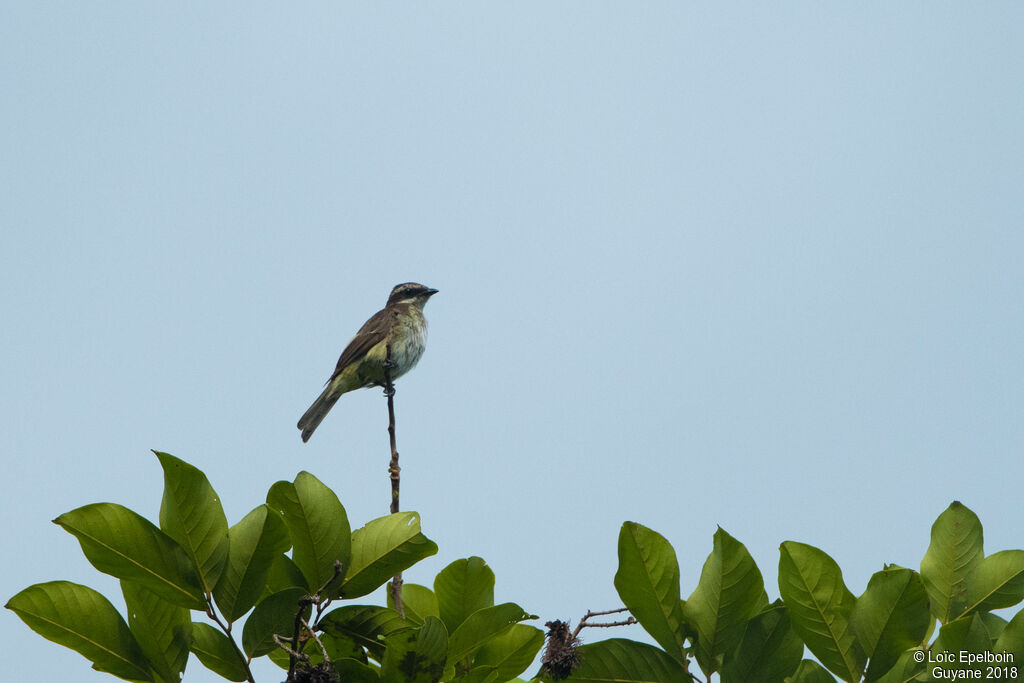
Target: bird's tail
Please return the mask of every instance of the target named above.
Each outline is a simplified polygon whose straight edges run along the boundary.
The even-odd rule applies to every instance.
[[[307,442],[313,433],[330,410],[340,397],[342,393],[334,393],[332,396],[332,387],[329,385],[323,392],[314,402],[299,420],[297,426],[302,431],[301,436],[303,442]]]

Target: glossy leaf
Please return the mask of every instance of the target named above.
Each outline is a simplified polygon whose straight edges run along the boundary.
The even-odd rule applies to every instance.
[[[352,598],[368,594],[383,585],[396,574],[407,569],[426,557],[436,554],[438,546],[421,533],[419,515],[414,512],[399,512],[374,520],[352,533],[351,562],[341,587],[341,597]]]
[[[376,606],[347,605],[331,611],[321,619],[320,623],[324,631],[351,639],[358,645],[366,648],[371,657],[380,661],[384,653],[384,639],[401,631],[413,629],[415,624],[404,619],[394,609]]]
[[[92,565],[101,572],[141,584],[173,604],[202,611],[206,607],[205,595],[192,560],[176,542],[149,521],[123,506],[110,503],[97,503],[82,507],[59,516],[54,522],[77,537],[84,553]]]
[[[402,599],[405,618],[417,625],[422,624],[426,616],[434,616],[440,618],[438,599],[432,590],[424,586],[410,583],[402,583]],[[388,607],[394,608],[389,582],[387,593]]]
[[[977,614],[962,617],[942,626],[936,639],[931,648],[933,652],[941,652],[946,651],[957,652],[964,650],[981,653],[980,652],[991,649],[991,639],[982,617]]]
[[[786,540],[780,547],[779,589],[790,615],[792,626],[811,651],[823,665],[842,680],[855,681],[859,679],[865,663],[865,657],[856,640],[849,620],[856,600],[844,584],[841,571],[835,561],[824,552],[811,546]]]
[[[76,651],[92,662],[95,669],[132,681],[153,681],[149,662],[121,615],[105,597],[91,588],[65,581],[56,581],[30,586],[12,597],[5,606],[16,613],[32,630],[47,639]]]
[[[342,659],[355,659],[365,663],[368,661],[365,651],[350,638],[332,633],[321,632],[318,636],[319,640],[327,651],[330,661],[334,662]],[[311,665],[319,664],[324,658],[320,647],[313,644],[307,644],[304,653],[309,656]]]
[[[383,683],[435,683],[440,679],[445,667],[447,647],[447,634],[443,623],[437,618],[427,617],[419,629],[405,630],[392,634],[386,638],[386,646],[381,668],[381,679]]]
[[[993,642],[981,616],[977,613],[961,617],[942,626],[936,639],[930,648],[932,653],[950,652],[958,655],[962,651],[978,654],[992,650]],[[960,661],[959,655],[954,657],[955,661],[939,663],[937,667],[947,671],[979,670],[984,666],[978,664],[970,665]]]
[[[203,472],[191,465],[166,453],[154,451],[164,471],[164,490],[159,514],[160,528],[188,553],[197,569],[200,582],[205,592],[210,594],[220,577],[228,552],[227,521],[219,498]]]
[[[899,567],[891,567],[876,573],[872,576],[864,593],[857,601],[850,615],[851,625],[861,647],[869,660],[867,680],[876,679],[893,667],[903,652],[920,644],[933,618],[928,610],[927,596],[919,575],[911,570]]]
[[[781,601],[777,602],[751,619],[735,651],[726,658],[721,673],[721,683],[776,683],[794,672],[800,661],[804,650],[804,644],[792,629],[788,613]]]
[[[179,681],[187,663],[192,627],[192,623],[189,610],[169,603],[144,587],[131,582],[121,581],[121,589],[126,603],[129,627],[154,671],[166,682]]]
[[[1021,611],[1017,612],[1001,632],[992,650],[994,652],[1007,652],[1013,655],[1013,661],[1019,664],[1024,663],[1024,608]]]
[[[685,683],[693,680],[679,662],[660,649],[647,644],[631,640],[615,638],[597,642],[581,646],[579,650],[581,662],[569,680],[575,683],[631,683]]]
[[[993,641],[999,637],[1008,622],[1001,617],[990,612],[978,612],[983,622]]]
[[[378,683],[380,680],[380,675],[376,669],[360,661],[350,658],[344,658],[340,659],[332,659],[332,669],[339,675],[339,680],[345,683]]]
[[[266,584],[261,598],[288,588],[305,588],[309,591],[309,587],[302,572],[289,556],[280,554],[272,560],[266,579]]]
[[[448,659],[452,662],[459,661],[496,636],[504,632],[511,626],[525,620],[538,618],[534,615],[528,614],[516,603],[504,603],[496,606],[483,608],[467,617],[448,639]]]
[[[482,558],[471,557],[452,562],[435,577],[434,589],[439,605],[440,617],[449,633],[453,632],[468,616],[479,609],[492,606],[494,602],[495,575]]]
[[[995,553],[979,561],[966,580],[967,592],[966,596],[967,610],[987,611],[1009,607],[1018,604],[1024,597],[1024,550],[1008,550]]]
[[[914,658],[920,650],[920,646],[916,648],[907,650],[901,653],[893,667],[879,677],[872,679],[866,679],[876,683],[909,683],[920,681],[919,675],[924,671],[927,665],[923,660],[919,662]]]
[[[239,682],[247,680],[247,669],[244,661],[227,636],[209,624],[195,621],[192,625],[192,634],[190,649],[204,666],[227,680]]]
[[[921,577],[929,599],[931,613],[944,624],[962,615],[967,605],[967,578],[983,558],[983,535],[981,523],[973,512],[959,502],[955,500],[938,518],[932,527],[930,545],[921,563]]]
[[[531,665],[544,642],[544,632],[536,628],[521,624],[514,624],[504,632],[490,639],[480,647],[473,659],[473,669],[466,678],[467,683],[484,683],[490,681],[509,681],[525,671]]]
[[[785,679],[787,683],[835,683],[835,679],[829,672],[816,662],[811,660],[802,660],[792,676]]]
[[[679,570],[675,551],[666,539],[656,532],[634,522],[625,522],[621,528],[618,541],[619,566],[614,579],[616,590],[630,612],[651,636],[672,656],[681,662],[685,659],[684,640],[686,636],[679,584]]]
[[[253,510],[229,530],[230,545],[226,565],[220,579],[214,590],[215,599],[223,615],[230,623],[247,613],[261,596],[271,567],[277,557],[290,548],[291,543],[288,531],[280,516],[265,505],[261,505]]]
[[[345,510],[334,492],[308,472],[300,472],[293,483],[282,481],[275,483],[268,492],[267,505],[280,513],[288,529],[293,547],[292,559],[302,572],[311,590],[317,590],[326,585],[334,575],[335,562],[341,561],[343,576],[350,563],[351,549],[351,531]]]
[[[299,602],[307,593],[301,589],[289,589],[269,596],[260,602],[246,620],[243,630],[242,639],[243,650],[250,657],[257,657],[266,654],[279,647],[273,639],[274,633],[290,639],[294,632],[295,619],[300,609]],[[308,620],[311,609],[305,606],[304,618]]]
[[[698,632],[694,649],[698,663],[705,674],[720,670],[724,655],[737,647],[750,619],[760,611],[760,600],[765,591],[761,574],[745,547],[719,527],[714,535],[713,550],[705,562],[698,585],[685,603],[683,615],[688,624]]]

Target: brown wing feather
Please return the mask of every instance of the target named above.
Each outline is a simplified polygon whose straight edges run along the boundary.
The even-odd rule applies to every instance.
[[[379,311],[366,321],[342,352],[335,369],[328,382],[333,381],[345,367],[365,356],[375,345],[384,340],[391,325],[396,311],[386,308]]]

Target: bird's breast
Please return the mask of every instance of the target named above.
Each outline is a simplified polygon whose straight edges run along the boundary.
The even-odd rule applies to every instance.
[[[427,331],[426,320],[418,310],[414,308],[400,318],[399,322],[394,328],[391,336],[391,356],[394,367],[394,379],[413,369],[424,353],[426,343]]]

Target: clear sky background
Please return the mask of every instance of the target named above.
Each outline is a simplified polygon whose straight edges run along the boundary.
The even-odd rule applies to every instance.
[[[987,552],[1024,547],[1024,123],[1024,6],[1019,3],[374,3],[129,3],[19,2],[0,8],[0,434],[5,484],[0,598],[40,581],[68,578],[120,599],[116,583],[87,564],[73,538],[49,520],[90,501],[116,501],[156,520],[163,477],[150,448],[168,451],[206,471],[233,523],[262,501],[273,482],[310,470],[338,493],[355,527],[388,511],[386,403],[378,389],[345,395],[309,443],[302,444],[294,423],[317,395],[344,345],[396,283],[414,279],[442,290],[426,307],[432,333],[421,365],[397,385],[403,509],[416,510],[441,552],[405,574],[423,584],[455,558],[482,555],[497,574],[496,595],[548,620],[621,606],[613,587],[619,526],[629,519],[661,531],[678,551],[684,597],[694,589],[717,524],[748,546],[775,599],[779,542],[794,539],[821,547],[838,561],[855,595],[885,562],[918,568],[934,519],[956,498],[981,516]],[[5,680],[102,681],[79,655],[38,637],[7,610],[0,615]],[[186,682],[220,681],[191,659]],[[584,637],[642,637],[637,627]],[[257,680],[280,681],[280,670],[264,667]]]

